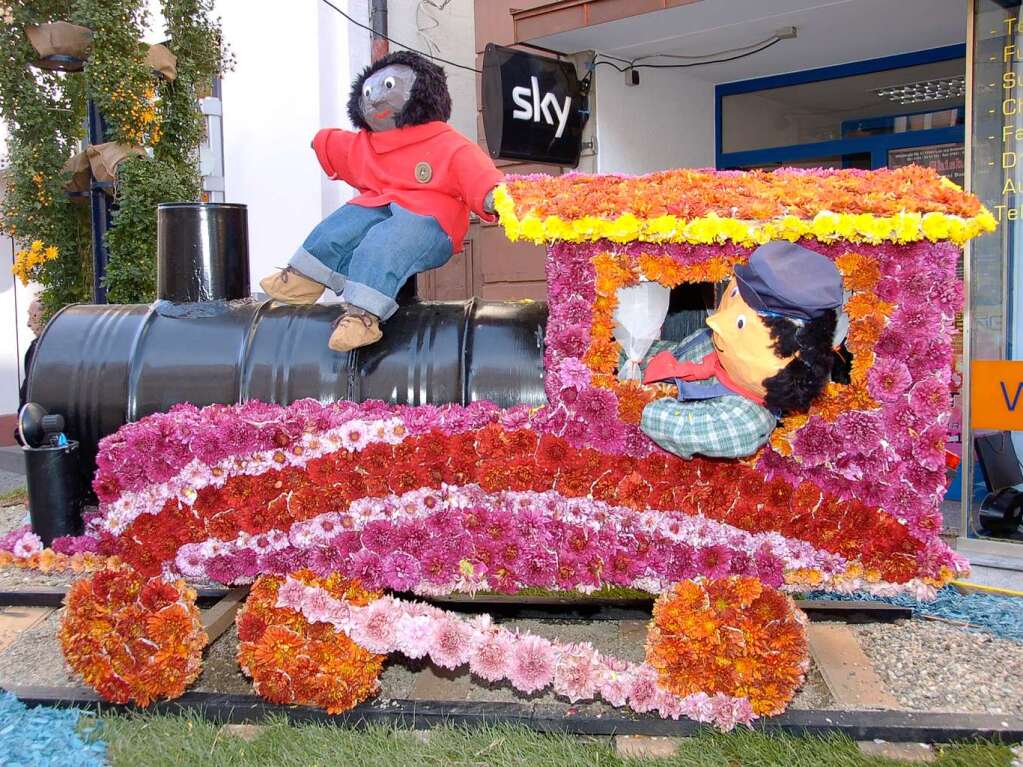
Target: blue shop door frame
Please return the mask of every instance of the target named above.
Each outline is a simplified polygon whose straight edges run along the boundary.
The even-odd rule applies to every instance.
[[[869,167],[873,169],[888,167],[888,151],[944,144],[965,144],[965,125],[860,137],[743,151],[723,152],[722,100],[728,96],[808,83],[817,82],[966,57],[966,45],[962,44],[800,72],[717,85],[715,91],[715,155],[717,169],[731,169],[811,161],[820,158],[858,156],[869,159]]]

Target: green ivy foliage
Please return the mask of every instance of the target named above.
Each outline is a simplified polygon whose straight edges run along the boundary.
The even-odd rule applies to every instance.
[[[107,139],[146,148],[150,156],[126,159],[119,165],[113,222],[106,239],[109,255],[106,282],[109,301],[119,303],[149,302],[155,298],[156,207],[161,202],[199,201],[201,192],[197,153],[206,128],[196,100],[232,61],[221,43],[220,21],[213,16],[213,0],[162,0],[161,8],[167,23],[168,46],[177,58],[177,80],[168,82],[156,77],[145,64],[145,48],[139,41],[147,22],[146,0],[0,0],[0,115],[9,127],[8,151],[10,164],[4,179],[5,193],[0,213],[0,229],[22,243],[38,241],[58,249],[58,257],[34,268],[31,277],[42,285],[41,298],[46,319],[66,304],[92,300],[92,259],[88,204],[70,199],[62,190],[67,178],[60,168],[78,150],[85,135],[86,104],[90,97],[99,105],[107,124]],[[36,55],[25,34],[27,25],[61,20],[89,27],[95,32],[92,47],[83,73],[53,73],[29,67]]]
[[[118,185],[113,224],[107,235],[107,246],[111,255],[106,272],[107,295],[109,303],[134,303],[151,300],[156,296],[156,206],[162,202],[195,200],[197,193],[197,180],[191,168],[146,157],[130,157],[120,164],[118,170]]]

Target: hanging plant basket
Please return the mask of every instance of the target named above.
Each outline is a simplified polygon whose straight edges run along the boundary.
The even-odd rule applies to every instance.
[[[177,58],[166,45],[162,44],[149,45],[145,60],[147,66],[152,70],[154,74],[162,79],[169,81],[175,81],[177,74],[176,64]]]
[[[145,156],[146,152],[144,148],[137,146],[133,147],[115,142],[108,142],[103,144],[90,146],[86,150],[92,175],[103,187],[109,194],[113,194],[119,164],[130,156]]]
[[[26,35],[40,57],[34,64],[38,68],[66,71],[78,71],[83,68],[91,46],[94,32],[86,27],[63,22],[52,22],[26,27]]]
[[[63,165],[62,172],[68,177],[63,187],[65,192],[75,202],[87,202],[92,176],[91,166],[87,151],[83,150],[70,157]]]

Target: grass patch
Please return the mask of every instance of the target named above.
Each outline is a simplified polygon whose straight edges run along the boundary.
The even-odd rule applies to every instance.
[[[318,724],[294,726],[282,719],[270,720],[250,743],[229,734],[196,715],[103,717],[101,737],[108,742],[110,763],[115,767],[204,767],[322,767],[345,764],[354,767],[523,767],[527,765],[569,767],[635,767],[648,764],[662,767],[894,767],[908,763],[862,756],[848,737],[802,738],[739,731],[725,735],[709,732],[685,741],[675,757],[656,760],[624,760],[617,756],[609,739],[540,734],[521,727],[494,726],[468,730],[446,727],[431,730],[425,742],[420,735],[379,725],[359,731]],[[939,767],[1009,767],[1012,755],[1006,746],[977,744],[940,747]]]
[[[27,492],[27,488],[17,488],[0,494],[0,507],[5,507],[17,505],[25,505],[28,499]]]

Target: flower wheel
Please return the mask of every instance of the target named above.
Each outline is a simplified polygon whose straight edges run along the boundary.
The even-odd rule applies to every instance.
[[[244,606],[237,615],[239,641],[238,659],[243,671],[252,678],[255,692],[274,703],[311,705],[322,708],[333,714],[349,710],[377,692],[384,656],[369,652],[327,623],[312,623],[296,610],[277,607],[278,592],[285,579],[279,576],[262,576],[254,583]],[[366,590],[355,581],[344,580],[339,574],[320,579],[310,571],[302,570],[290,577],[320,588],[355,605],[366,605],[380,595]]]
[[[720,693],[748,699],[757,715],[774,715],[782,712],[802,683],[809,661],[805,628],[806,618],[790,597],[749,576],[679,582],[657,600],[646,646],[646,660],[658,673],[660,684],[672,693],[683,696],[699,693]]]
[[[104,699],[118,703],[133,702],[145,707],[155,700],[179,697],[201,671],[203,649],[208,641],[195,601],[197,593],[182,581],[168,582],[159,577],[147,578],[130,569],[107,569],[77,581],[70,588],[58,636],[66,660]]]

